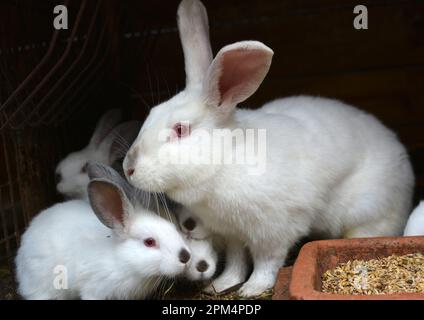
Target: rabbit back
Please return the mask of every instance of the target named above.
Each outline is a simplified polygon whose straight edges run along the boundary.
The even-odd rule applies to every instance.
[[[100,237],[105,237],[111,232],[99,222],[86,201],[76,200],[57,204],[45,210],[33,219],[28,229],[23,235],[21,245],[16,258],[17,272],[17,278],[19,285],[19,292],[25,299],[70,299],[79,297],[79,288],[77,273],[84,261],[83,255],[90,256],[96,253],[90,244]],[[67,278],[65,283],[58,281],[61,275]],[[71,286],[64,290],[59,289],[67,285]]]
[[[206,224],[216,232],[238,236],[255,234],[260,239],[285,237],[292,233],[294,238],[312,232],[323,233],[331,237],[343,236],[347,237],[401,234],[410,208],[414,177],[406,151],[395,135],[373,116],[336,100],[303,96],[274,100],[258,110],[237,110],[235,116],[237,122],[246,128],[264,128],[266,132],[266,171],[259,175],[248,174],[246,166],[228,166],[201,187],[206,192],[201,195],[196,187],[170,193],[171,198],[190,206],[193,211],[201,212]],[[282,229],[293,230],[285,235],[280,234]]]

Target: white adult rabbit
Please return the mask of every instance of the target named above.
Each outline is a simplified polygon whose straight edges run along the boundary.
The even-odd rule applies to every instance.
[[[421,201],[418,206],[414,209],[409,218],[406,226],[404,232],[404,236],[420,236],[420,235],[424,236],[424,201]]]
[[[133,185],[145,190],[163,192],[199,216],[207,227],[225,237],[227,248],[225,271],[212,283],[215,290],[221,291],[245,280],[248,272],[243,249],[246,245],[252,253],[254,269],[248,280],[239,290],[242,296],[257,295],[274,285],[278,269],[284,264],[288,249],[298,240],[311,232],[323,233],[330,237],[366,237],[402,234],[410,208],[414,179],[407,152],[394,133],[381,124],[375,117],[339,101],[313,97],[296,97],[277,100],[268,104],[265,110],[237,110],[236,105],[245,100],[256,91],[270,68],[273,51],[262,43],[254,41],[238,42],[222,48],[213,60],[209,41],[207,15],[202,3],[195,0],[183,0],[178,11],[178,22],[184,53],[187,79],[185,89],[169,100],[153,108],[124,160],[124,168],[127,178]],[[177,161],[188,153],[196,155],[205,150],[216,150],[211,137],[215,132],[231,140],[235,131],[247,134],[248,129],[265,129],[266,141],[261,141],[264,170],[255,172],[255,166],[248,163],[226,163],[222,161]],[[229,153],[242,158],[250,142],[246,139],[234,139]]]
[[[121,119],[121,112],[117,109],[113,109],[104,114],[99,121],[88,145],[84,149],[71,153],[58,164],[55,172],[58,192],[69,198],[82,199],[87,199],[87,187],[89,180],[86,170],[86,166],[89,161],[99,162],[107,165],[111,165],[117,160],[122,157],[135,138],[141,126],[138,121],[131,121],[116,125]]]
[[[90,182],[88,187],[90,204],[83,200],[75,200],[57,204],[45,210],[35,217],[24,235],[16,259],[19,292],[25,299],[73,299],[81,297],[83,299],[120,299],[145,298],[152,294],[163,277],[173,277],[183,273],[190,258],[189,249],[174,224],[147,210],[136,201],[137,197],[132,194],[132,189],[124,179],[111,168],[98,164],[89,164],[88,171],[92,171],[98,177]]]

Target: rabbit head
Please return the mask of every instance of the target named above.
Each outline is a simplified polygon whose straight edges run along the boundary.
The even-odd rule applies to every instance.
[[[187,242],[190,248],[192,257],[187,269],[185,272],[185,276],[190,280],[195,281],[205,281],[210,279],[215,275],[218,260],[218,256],[213,246],[213,242],[211,240],[207,240],[187,239]]]
[[[186,235],[186,237],[191,239],[202,240],[207,238],[211,236],[211,232],[205,227],[200,219],[194,215],[186,207],[182,207],[178,210],[177,219],[182,232]]]
[[[258,41],[243,41],[226,46],[219,51],[213,60],[209,40],[208,22],[206,10],[199,0],[182,0],[178,10],[178,24],[185,60],[186,88],[171,99],[152,108],[137,137],[126,156],[123,165],[126,177],[134,186],[154,192],[165,192],[172,196],[173,190],[180,189],[184,186],[199,186],[219,171],[221,160],[216,165],[212,158],[218,153],[211,134],[217,129],[223,129],[220,134],[231,135],[231,129],[237,128],[237,122],[233,115],[236,105],[245,100],[256,91],[269,69],[274,51]],[[195,159],[199,154],[207,155],[207,158]]]
[[[146,209],[138,200],[138,191],[134,190],[118,173],[111,168],[100,164],[90,163],[87,168],[92,179],[89,183],[88,188],[89,200],[94,212],[102,223],[113,230],[113,236],[117,238],[116,258],[125,261],[130,271],[144,277],[159,277],[163,276],[172,277],[183,273],[191,257],[190,250],[174,224],[160,217],[151,211]]]
[[[87,171],[87,165],[89,161],[94,161],[106,164],[111,165],[118,159],[123,156],[138,133],[141,124],[136,121],[131,121],[123,123],[117,126],[115,125],[121,120],[121,113],[118,109],[113,109],[104,114],[98,123],[89,143],[84,149],[72,153],[67,156],[57,165],[55,173],[57,185],[57,191],[68,198],[87,198],[87,186],[89,182]]]

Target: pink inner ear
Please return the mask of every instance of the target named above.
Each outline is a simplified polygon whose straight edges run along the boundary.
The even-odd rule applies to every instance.
[[[257,87],[262,79],[262,72],[264,67],[266,68],[264,61],[267,61],[267,53],[262,50],[242,49],[228,51],[223,54],[221,68],[222,66],[222,71],[220,79],[219,78],[220,105],[224,102],[240,102],[247,98],[251,93],[252,87]]]
[[[98,208],[98,216],[107,226],[111,227],[114,225],[114,221],[118,222],[122,225],[124,225],[124,217],[125,215],[123,207],[123,203],[119,193],[114,186],[108,183],[94,181],[92,183],[92,187],[95,192],[93,196],[94,205]]]

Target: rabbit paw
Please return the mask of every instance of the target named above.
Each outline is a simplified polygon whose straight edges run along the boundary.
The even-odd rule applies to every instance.
[[[273,287],[274,283],[268,279],[253,279],[248,281],[239,289],[238,294],[242,297],[253,297],[258,296],[269,289]]]

